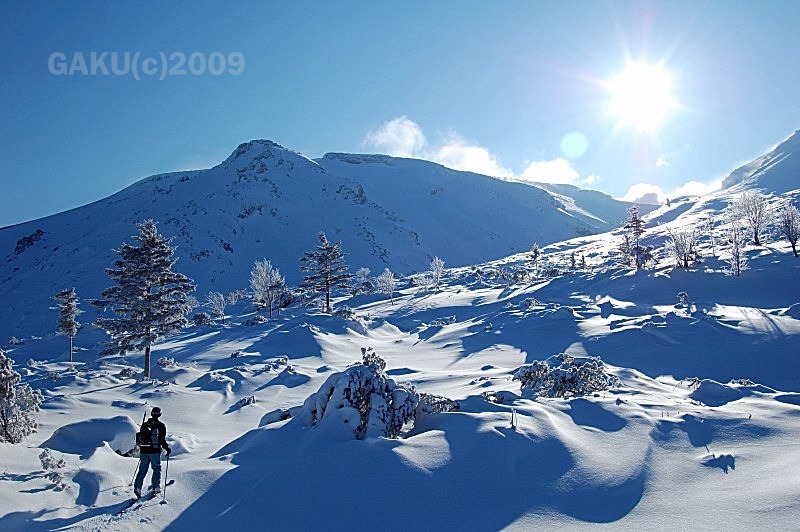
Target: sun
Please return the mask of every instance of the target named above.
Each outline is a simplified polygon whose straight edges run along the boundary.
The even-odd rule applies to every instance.
[[[657,65],[645,64],[629,64],[622,73],[606,84],[611,96],[609,107],[610,113],[616,118],[620,126],[632,127],[640,131],[653,131],[658,125],[676,106],[671,94],[672,86],[672,78],[663,68]]]

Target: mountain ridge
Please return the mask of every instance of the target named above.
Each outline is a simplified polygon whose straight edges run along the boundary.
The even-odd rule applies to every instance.
[[[392,157],[387,155],[329,153],[316,161],[270,140],[257,139],[240,144],[228,157],[210,169],[158,174],[143,179],[106,198],[58,214],[0,229],[0,253],[6,265],[0,274],[0,289],[13,303],[0,308],[0,337],[42,334],[53,327],[41,310],[50,307],[52,294],[74,285],[82,298],[96,297],[110,282],[103,273],[116,257],[113,251],[135,234],[135,224],[149,218],[157,221],[161,232],[172,239],[179,258],[177,268],[197,281],[199,299],[212,290],[225,292],[246,287],[253,262],[267,257],[286,276],[288,284],[296,285],[301,279],[298,259],[315,244],[319,230],[341,242],[351,268],[369,267],[375,275],[386,267],[404,275],[426,270],[434,255],[444,259],[447,268],[474,265],[527,251],[534,242],[542,246],[578,236],[612,231],[623,219],[628,205],[601,193],[564,185],[539,185],[505,181],[479,174],[454,170],[430,161]],[[752,172],[733,171],[742,177],[722,194],[735,194],[738,186],[776,186],[780,189],[799,188],[791,183],[799,138],[797,134],[751,164]],[[680,215],[688,206],[657,215],[661,221]]]

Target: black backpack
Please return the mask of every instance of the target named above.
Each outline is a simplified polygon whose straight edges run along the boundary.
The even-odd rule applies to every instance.
[[[154,423],[150,424],[152,420],[147,420],[142,426],[137,436],[137,444],[141,447],[146,447],[159,448],[159,431],[157,425]]]

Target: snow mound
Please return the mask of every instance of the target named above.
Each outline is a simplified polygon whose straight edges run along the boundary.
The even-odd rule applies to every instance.
[[[84,458],[90,456],[96,448],[100,447],[107,443],[110,448],[119,453],[125,453],[131,450],[135,444],[135,435],[138,430],[137,425],[127,416],[116,416],[112,418],[96,418],[69,424],[55,430],[52,436],[42,443],[40,447],[53,449],[64,453],[77,454]]]
[[[708,406],[721,406],[728,403],[742,398],[744,395],[739,389],[708,379],[704,379],[690,395],[692,399],[700,402]]]
[[[792,318],[800,320],[800,303],[796,303],[791,306],[782,313],[783,315],[788,316]]]

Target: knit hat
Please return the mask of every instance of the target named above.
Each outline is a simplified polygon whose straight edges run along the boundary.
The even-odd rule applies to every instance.
[[[151,416],[155,418],[155,417],[159,417],[162,413],[161,409],[158,407],[153,407],[152,411],[151,412]]]

